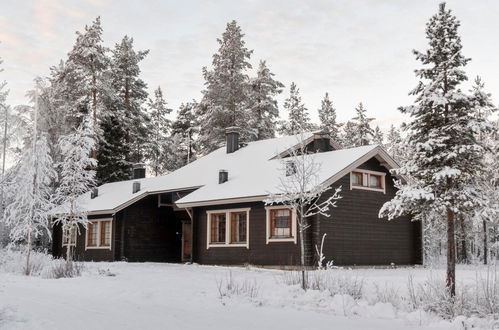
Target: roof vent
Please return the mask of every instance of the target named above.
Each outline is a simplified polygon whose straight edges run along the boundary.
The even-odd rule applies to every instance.
[[[140,182],[133,182],[133,193],[135,193],[139,191],[140,191],[141,187],[141,186]]]
[[[140,179],[145,178],[146,172],[146,168],[144,163],[138,163],[133,165],[133,179]]]
[[[227,153],[232,153],[238,150],[239,148],[239,128],[237,127],[227,127],[225,131],[226,135]]]
[[[296,164],[295,162],[291,160],[292,161],[286,161],[286,176],[290,176],[296,174],[297,169],[296,168]]]
[[[96,187],[92,188],[90,197],[92,198],[90,199],[93,199],[97,197],[98,197],[98,189],[99,188]]]
[[[221,184],[227,181],[228,181],[228,171],[226,170],[219,170],[219,184]]]

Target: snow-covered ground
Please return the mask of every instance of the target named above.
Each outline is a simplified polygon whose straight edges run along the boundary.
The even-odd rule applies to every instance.
[[[252,268],[220,267],[192,265],[145,263],[86,263],[83,276],[69,279],[44,279],[0,272],[0,328],[5,329],[236,329],[426,329],[430,328],[449,329],[463,329],[462,320],[448,322],[423,312],[408,313],[397,310],[388,303],[371,304],[368,300],[353,300],[350,296],[330,294],[314,290],[303,292],[298,285],[284,284],[284,271]],[[407,278],[411,274],[416,282],[426,279],[429,271],[421,268],[402,268],[398,269],[343,269],[330,271],[352,278],[364,279],[364,291],[374,291],[375,287],[384,288],[391,292],[401,292],[407,289]],[[459,269],[457,276],[460,281],[472,281],[476,275],[475,270]],[[220,290],[225,291],[231,275],[235,289],[241,293],[221,297]],[[444,271],[434,271],[435,276],[444,276]]]

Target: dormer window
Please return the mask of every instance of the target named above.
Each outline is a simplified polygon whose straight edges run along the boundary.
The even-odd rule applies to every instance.
[[[357,169],[352,171],[350,175],[351,189],[360,189],[378,191],[385,193],[385,178],[386,174],[382,172],[378,172],[366,170]]]

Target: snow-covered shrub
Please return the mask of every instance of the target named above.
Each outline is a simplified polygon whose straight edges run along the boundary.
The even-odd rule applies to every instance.
[[[399,307],[403,305],[403,303],[406,299],[402,297],[398,289],[391,283],[386,282],[383,287],[377,283],[373,282],[374,294],[370,301],[372,304],[381,303],[389,303],[395,307]]]
[[[246,278],[242,280],[237,280],[233,277],[232,272],[229,271],[226,277],[216,281],[220,299],[225,298],[223,297],[242,296],[247,297],[252,299],[257,297],[259,293],[259,286],[256,280],[250,280]]]
[[[495,318],[495,319],[499,319],[499,280],[498,271],[496,267],[488,267],[485,274],[478,272],[476,278],[475,295],[476,307],[478,312],[480,316],[491,316]]]
[[[81,276],[83,269],[83,263],[79,262],[72,261],[68,261],[61,259],[54,259],[50,265],[47,273],[45,273],[43,277],[48,278],[56,278],[54,279],[63,278],[69,278]]]
[[[0,250],[0,272],[19,274],[30,274],[30,276],[39,276],[45,278],[50,278],[73,277],[81,275],[82,263],[68,263],[62,259],[55,259],[50,255],[45,252],[35,251],[31,251],[30,261],[28,271],[26,268],[26,251],[24,246],[15,246],[8,249],[4,249]]]
[[[294,285],[301,284],[302,276],[301,272],[284,270],[281,276],[277,278],[279,283],[280,282],[287,285]]]
[[[364,279],[357,276],[350,276],[347,274],[339,273],[333,269],[321,269],[307,272],[307,279],[308,289],[322,291],[328,290],[331,295],[350,295],[356,300],[361,299],[363,294]],[[285,271],[282,275],[281,282],[288,285],[301,284],[301,273],[296,271]]]
[[[415,285],[411,277],[409,277],[408,286],[408,306],[410,310],[415,310],[420,309],[425,311],[432,312],[444,318],[452,319],[460,315],[471,317],[473,316],[499,318],[499,279],[498,272],[496,268],[489,267],[484,273],[477,271],[476,279],[474,283],[466,284],[462,283],[456,286],[456,296],[452,298],[443,279],[436,279],[432,276],[419,285]]]

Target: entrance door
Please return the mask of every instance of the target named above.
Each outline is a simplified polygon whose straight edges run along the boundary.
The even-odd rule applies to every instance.
[[[182,223],[182,262],[186,262],[191,261],[192,245],[192,241],[191,222],[185,221],[183,222]]]

